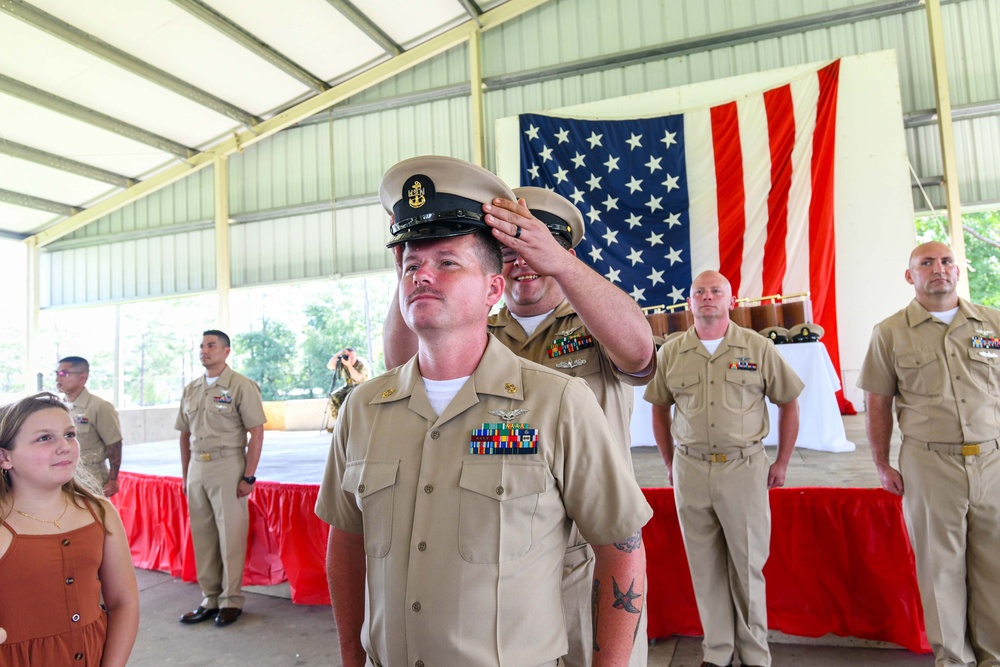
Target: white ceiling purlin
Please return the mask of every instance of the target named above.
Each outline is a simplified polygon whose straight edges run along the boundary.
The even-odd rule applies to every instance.
[[[210,164],[219,157],[225,157],[303,120],[464,42],[477,30],[486,31],[546,3],[549,0],[510,0],[503,4],[480,15],[477,20],[471,19],[386,61],[255,126],[249,130],[239,133],[144,181],[56,224],[32,237],[34,243],[43,247],[144,196],[160,189]]]

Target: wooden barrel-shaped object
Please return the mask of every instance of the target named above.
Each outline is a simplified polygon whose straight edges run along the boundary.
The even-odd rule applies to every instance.
[[[746,306],[738,306],[730,312],[730,319],[738,325],[747,328],[752,328],[751,308]]]
[[[790,301],[780,304],[783,320],[782,326],[788,329],[808,322],[812,322],[812,315],[811,300],[807,299],[806,300]]]
[[[771,303],[762,303],[749,308],[750,311],[752,328],[759,332],[770,327],[778,326],[782,326],[781,312],[777,304]]]
[[[646,315],[646,318],[652,330],[652,334],[655,336],[666,337],[669,332],[668,329],[668,313],[664,312],[652,313]]]
[[[668,333],[681,332],[685,331],[694,325],[693,313],[689,310],[685,309],[683,310],[675,310],[667,314],[667,325]]]

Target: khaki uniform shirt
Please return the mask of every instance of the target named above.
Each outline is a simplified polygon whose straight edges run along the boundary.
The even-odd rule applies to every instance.
[[[765,396],[780,406],[798,397],[805,386],[768,338],[730,322],[722,341],[714,354],[710,355],[692,327],[682,335],[669,340],[658,350],[658,371],[643,395],[648,402],[663,406],[677,405],[670,430],[676,442],[700,453],[722,452],[760,443],[770,430]]]
[[[245,449],[247,445],[247,431],[266,422],[260,389],[254,381],[234,371],[227,365],[214,383],[209,386],[204,375],[190,383],[184,390],[175,425],[178,431],[191,433],[191,451],[209,451],[224,448],[236,448]]]
[[[529,338],[518,321],[513,317],[507,307],[489,318],[489,331],[517,355],[574,377],[582,377],[591,388],[605,414],[612,432],[631,466],[630,446],[631,442],[630,424],[634,401],[632,386],[646,385],[653,376],[653,371],[641,378],[619,371],[595,337],[591,346],[550,357],[549,350],[555,347],[554,340],[566,338],[582,339],[591,335],[570,303],[564,299],[536,329]]]
[[[80,450],[81,459],[88,464],[100,463],[107,458],[107,446],[121,441],[122,437],[118,413],[111,403],[91,393],[84,387],[73,403],[72,415],[75,423]]]
[[[907,307],[875,326],[857,385],[865,391],[884,396],[894,396],[899,426],[904,436],[920,442],[961,444],[982,442],[1000,437],[1000,350],[974,346],[973,338],[977,336],[1000,337],[1000,311],[959,299],[959,311],[950,325],[936,319],[914,299]]]
[[[609,544],[636,533],[653,514],[615,445],[593,395],[584,383],[520,358],[492,337],[476,371],[438,418],[430,404],[415,359],[353,390],[338,420],[316,508],[319,518],[347,533],[363,533],[367,560],[367,604],[361,640],[368,654],[384,665],[398,665],[529,666],[553,664],[568,648],[562,610],[562,563],[572,519],[593,544]],[[512,420],[537,433],[537,452],[520,454],[482,454],[469,451],[474,431],[505,421],[498,411],[523,411]]]

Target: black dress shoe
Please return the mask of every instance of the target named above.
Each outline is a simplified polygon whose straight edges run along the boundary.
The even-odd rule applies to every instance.
[[[195,610],[184,614],[180,617],[179,622],[186,624],[193,624],[200,623],[215,617],[219,612],[218,608],[207,609],[199,605]]]
[[[724,666],[721,666],[705,661],[703,662],[702,662],[700,667],[732,667],[732,662],[728,665]]]
[[[240,608],[222,608],[218,613],[215,619],[215,625],[219,627],[224,627],[232,624],[239,618],[242,612]]]

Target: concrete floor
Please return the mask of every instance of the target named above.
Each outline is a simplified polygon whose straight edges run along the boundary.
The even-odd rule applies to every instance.
[[[201,598],[197,587],[163,573],[137,570],[142,614],[139,635],[129,664],[140,667],[168,665],[175,667],[261,665],[267,667],[298,667],[315,666],[340,667],[339,649],[331,611],[327,606],[292,605],[286,586],[248,588],[244,616],[231,627],[219,629],[209,622],[189,627],[176,622],[181,613],[194,608]],[[832,636],[814,639],[772,634],[773,665],[824,667],[847,665],[854,667],[932,667],[934,658],[873,642]],[[858,445],[854,453],[828,453],[797,449],[789,468],[786,486],[877,487],[878,483],[864,432],[863,416],[844,418],[848,438]],[[265,433],[265,451],[258,475],[263,479],[299,483],[318,483],[324,469],[329,439],[328,433]],[[158,475],[179,475],[179,449],[176,441],[127,446],[124,455],[124,469]],[[649,667],[699,667],[701,660],[700,638],[670,637],[651,643]],[[646,447],[633,450],[637,481],[645,487],[666,485],[666,474],[657,449]],[[891,457],[895,461],[899,445],[895,445]]]

